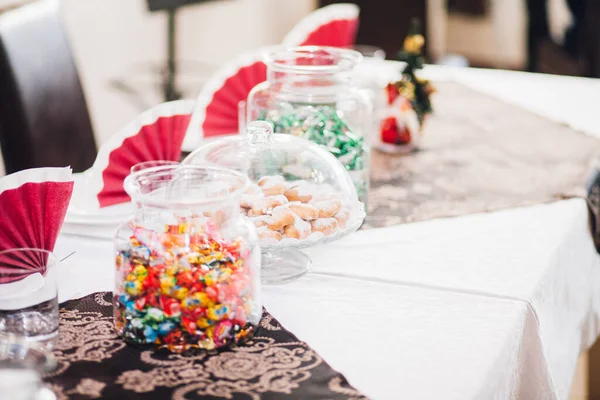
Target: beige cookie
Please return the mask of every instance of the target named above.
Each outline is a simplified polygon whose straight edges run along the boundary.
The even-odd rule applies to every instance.
[[[224,210],[217,210],[213,211],[209,211],[203,212],[204,216],[209,218],[218,225],[220,225],[225,221],[229,219],[229,217],[228,213]]]
[[[288,225],[284,229],[284,235],[290,238],[295,238],[300,240],[304,239],[309,236],[312,231],[310,223],[303,220],[299,217],[296,217],[293,224]]]
[[[262,192],[261,188],[256,184],[252,184],[248,186],[249,187],[245,190],[244,194],[253,195],[260,195]]]
[[[260,191],[258,194],[242,194],[240,200],[240,206],[243,208],[248,209],[252,208],[255,204],[259,203],[264,197]]]
[[[320,218],[311,222],[312,232],[322,232],[326,236],[330,235],[335,232],[338,228],[338,221],[334,218]]]
[[[284,206],[278,206],[273,209],[271,216],[267,221],[267,225],[270,229],[275,230],[280,230],[289,225],[295,222],[296,215],[288,207]]]
[[[269,186],[263,186],[263,192],[265,196],[269,196],[282,195],[287,191],[288,186],[284,183],[276,183],[276,184]]]
[[[310,185],[304,182],[297,184],[292,184],[290,188],[285,192],[285,196],[287,197],[289,201],[299,201],[305,203],[309,202],[313,198],[313,194]]]
[[[342,208],[334,217],[338,223],[338,224],[342,229],[346,226],[351,214],[351,213],[350,209],[346,208]]]
[[[266,226],[267,226],[267,221],[268,221],[270,217],[266,215],[259,215],[261,216],[251,217],[250,220],[257,228],[259,227]]]
[[[319,218],[319,210],[313,206],[309,204],[298,202],[293,202],[295,203],[290,203],[288,207],[292,211],[297,215],[304,220],[308,221],[313,220]]]
[[[328,218],[332,217],[337,214],[341,210],[342,204],[340,200],[336,198],[331,198],[327,200],[323,200],[316,202],[312,203],[319,211],[319,218]]]
[[[266,215],[270,215],[275,207],[283,205],[289,203],[286,197],[282,195],[278,195],[276,196],[269,196],[262,199],[256,203],[252,205],[252,206],[248,215],[251,216]]]
[[[257,182],[265,196],[269,196],[282,195],[286,192],[288,188],[288,184],[282,176],[267,176],[262,178]]]
[[[282,239],[282,236],[280,232],[271,230],[266,226],[262,226],[257,228],[257,233],[259,238],[262,239],[273,239],[278,240],[278,241]]]
[[[277,175],[273,175],[275,176],[264,176],[256,183],[262,188],[267,187],[272,186],[279,183],[285,183],[285,178],[284,180],[283,176]]]

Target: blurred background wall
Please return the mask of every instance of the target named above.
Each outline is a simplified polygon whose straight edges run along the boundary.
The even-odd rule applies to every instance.
[[[411,18],[420,18],[427,41],[426,49],[430,62],[480,67],[522,70],[531,69],[528,29],[528,4],[546,2],[549,36],[536,45],[541,60],[533,71],[578,75],[583,70],[577,59],[564,54],[560,47],[566,30],[572,24],[572,16],[564,0],[351,0],[361,6],[361,23],[357,43],[381,46],[387,53],[388,59],[394,59],[401,46]],[[98,144],[102,144],[112,133],[140,112],[162,101],[160,75],[167,58],[167,17],[165,12],[149,12],[146,0],[61,0],[62,11],[85,91]],[[177,14],[177,32],[178,86],[185,98],[194,98],[205,80],[215,69],[241,52],[280,42],[284,35],[304,16],[317,7],[344,1],[334,0],[213,0],[206,3],[182,7]]]
[[[448,54],[459,54],[465,56],[472,65],[495,68],[516,69],[525,69],[527,61],[527,9],[525,0],[503,0],[481,1],[486,6],[478,12],[468,12],[468,7],[448,9],[448,0],[427,0],[429,55],[434,60],[439,60]],[[547,0],[548,20],[551,36],[557,44],[562,42],[565,31],[573,21],[565,0]]]
[[[160,71],[167,58],[167,15],[163,12],[149,12],[146,0],[61,0],[63,15],[84,88],[98,143],[102,143],[113,133],[141,111],[162,101],[160,93]],[[180,61],[179,86],[185,97],[194,98],[203,82],[218,66],[241,52],[269,44],[278,44],[296,22],[316,7],[316,0],[222,0],[182,7],[177,16],[177,56]]]

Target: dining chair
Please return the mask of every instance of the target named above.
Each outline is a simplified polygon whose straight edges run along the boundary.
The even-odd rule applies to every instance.
[[[75,172],[82,171],[90,167],[96,156],[96,147],[92,127],[79,77],[61,19],[57,0],[40,0],[0,14],[0,144],[7,173],[35,167],[56,166],[71,166]]]

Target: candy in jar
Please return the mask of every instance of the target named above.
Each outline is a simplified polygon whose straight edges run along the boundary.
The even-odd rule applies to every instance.
[[[239,216],[239,198],[247,186],[247,179],[241,174],[223,169],[192,166],[167,166],[140,171],[127,178],[125,185],[138,209],[137,215],[119,229],[116,241],[116,257],[115,324],[119,335],[128,342],[141,345],[153,345],[179,352],[193,347],[210,350],[228,345],[241,343],[251,336],[261,317],[262,309],[258,296],[260,288],[260,254],[254,229],[250,223]]]

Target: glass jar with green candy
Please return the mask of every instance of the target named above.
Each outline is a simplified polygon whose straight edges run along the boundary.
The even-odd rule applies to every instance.
[[[247,106],[247,121],[266,120],[272,123],[276,133],[285,133],[305,138],[325,147],[339,160],[351,176],[360,200],[366,205],[369,179],[369,146],[367,139],[372,117],[372,102],[367,95],[352,84],[351,77],[352,69],[363,59],[359,52],[347,49],[313,46],[282,50],[278,48],[266,54],[267,80],[253,88],[248,97]]]

